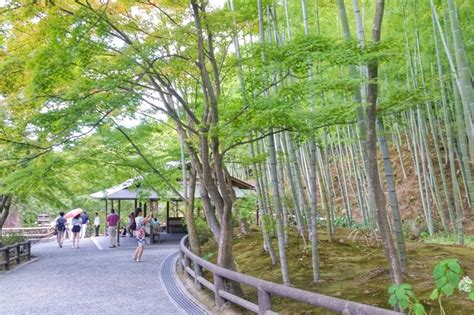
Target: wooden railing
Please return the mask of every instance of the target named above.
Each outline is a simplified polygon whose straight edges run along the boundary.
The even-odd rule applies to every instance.
[[[38,239],[52,236],[54,233],[54,228],[52,227],[31,227],[29,228],[4,228],[0,230],[2,235],[5,236],[13,234],[17,234],[25,237],[30,240],[38,240]]]
[[[271,300],[273,295],[291,299],[329,310],[344,314],[359,315],[365,314],[376,315],[388,315],[403,314],[394,311],[324,295],[286,286],[256,278],[251,276],[220,267],[192,253],[188,248],[188,236],[185,236],[180,243],[180,260],[185,272],[193,278],[196,285],[200,290],[203,286],[214,292],[216,305],[221,306],[226,300],[258,314],[278,314],[271,310],[272,308]],[[224,283],[225,279],[230,280],[255,288],[258,295],[258,305],[241,297],[235,295],[225,290]],[[208,270],[213,276],[213,283],[202,277],[203,269]]]
[[[3,261],[0,261],[0,265],[6,270],[10,269],[11,262],[15,261],[17,265],[20,264],[22,257],[26,257],[29,261],[31,257],[31,244],[30,240],[25,242],[17,243],[17,244],[0,248],[0,252],[3,258]]]

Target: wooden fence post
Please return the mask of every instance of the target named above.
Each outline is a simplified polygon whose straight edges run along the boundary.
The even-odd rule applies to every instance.
[[[259,309],[258,314],[260,315],[264,315],[267,311],[271,310],[271,295],[267,292],[262,289],[263,288],[258,288],[258,303]]]
[[[30,260],[31,258],[31,241],[28,241],[26,245],[27,245],[27,260]]]
[[[10,247],[6,247],[4,252],[5,262],[5,269],[8,270],[9,270],[10,253]]]
[[[202,267],[198,264],[195,261],[194,263],[195,281],[195,285],[199,290],[203,289],[203,288],[202,284],[198,281],[198,277],[201,277],[202,275]]]
[[[224,282],[223,278],[218,275],[214,273],[213,272],[214,281],[215,297],[215,301],[216,305],[220,307],[221,306],[225,303],[225,301],[219,294],[219,290],[224,290]]]
[[[19,242],[16,246],[16,262],[18,266],[20,263],[21,256],[20,255],[20,248],[21,246]]]

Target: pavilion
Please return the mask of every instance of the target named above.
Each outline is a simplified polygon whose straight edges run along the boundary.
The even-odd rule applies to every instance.
[[[141,207],[146,217],[147,207],[149,205],[151,211],[155,209],[158,210],[158,204],[160,197],[158,193],[153,189],[141,187],[140,182],[144,177],[138,176],[113,187],[91,194],[91,198],[105,201],[105,217],[107,217],[110,203],[110,209],[115,209],[120,219],[121,211],[121,201],[134,201],[134,208]],[[183,218],[178,216],[178,203],[183,200],[178,196],[174,196],[166,199],[166,233],[178,233],[187,232],[181,223]],[[242,180],[231,177],[233,188],[237,198],[242,198],[246,196],[244,190],[254,190],[254,186]],[[196,182],[195,198],[200,198],[200,183]],[[170,202],[174,202],[175,206],[175,212],[173,217],[170,217]],[[117,233],[118,243],[120,246],[120,220],[119,220]],[[114,202],[116,202],[117,208],[114,207]],[[183,196],[184,194],[181,190],[180,194]]]

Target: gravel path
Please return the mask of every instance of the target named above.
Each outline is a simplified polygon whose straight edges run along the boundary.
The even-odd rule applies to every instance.
[[[108,240],[104,238],[95,239],[104,250],[99,249],[91,239],[81,240],[80,249],[71,249],[71,242],[66,240],[62,249],[58,248],[55,242],[33,245],[32,254],[40,258],[37,262],[32,263],[10,273],[0,273],[0,314],[159,314],[179,314],[183,313],[169,299],[159,279],[159,268],[163,260],[178,249],[178,243],[174,240],[146,247],[143,257],[144,262],[137,263],[131,260],[136,242],[128,238],[121,238],[121,247],[108,249]]]

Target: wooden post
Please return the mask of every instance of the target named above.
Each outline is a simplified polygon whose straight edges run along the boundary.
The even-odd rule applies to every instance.
[[[27,244],[27,259],[30,260],[31,258],[31,241],[28,241]]]
[[[190,267],[191,265],[191,261],[189,257],[185,255],[184,258],[184,266],[186,267]]]
[[[146,217],[147,213],[147,203],[145,203],[143,204],[144,212],[144,217]]]
[[[198,281],[198,277],[202,277],[202,267],[198,264],[195,261],[194,263],[195,281],[195,285],[199,290],[203,289],[203,288],[202,284]]]
[[[167,234],[169,234],[170,233],[169,228],[169,212],[170,208],[169,201],[167,201],[166,208],[166,226]]]
[[[137,199],[135,199],[134,202],[134,211],[137,207]]]
[[[10,247],[6,247],[4,252],[5,264],[5,270],[9,270],[10,253]]]
[[[108,201],[109,200],[105,199],[105,220],[104,224],[105,222],[104,236],[107,236],[107,224],[108,208]]]
[[[16,263],[19,264],[20,264],[20,248],[21,246],[19,242],[16,246]]]
[[[258,288],[258,303],[259,309],[258,314],[260,315],[264,315],[267,311],[271,310],[271,295],[267,292],[262,289],[263,288]]]
[[[215,301],[216,305],[220,307],[221,306],[225,303],[225,301],[219,294],[219,290],[224,290],[224,282],[223,278],[217,275],[218,274],[213,274],[214,280],[215,297]],[[259,303],[260,301],[260,294],[259,296]]]
[[[121,236],[120,229],[120,216],[121,204],[121,200],[118,200],[118,216],[119,218],[117,228],[117,245],[120,246],[120,234]]]

